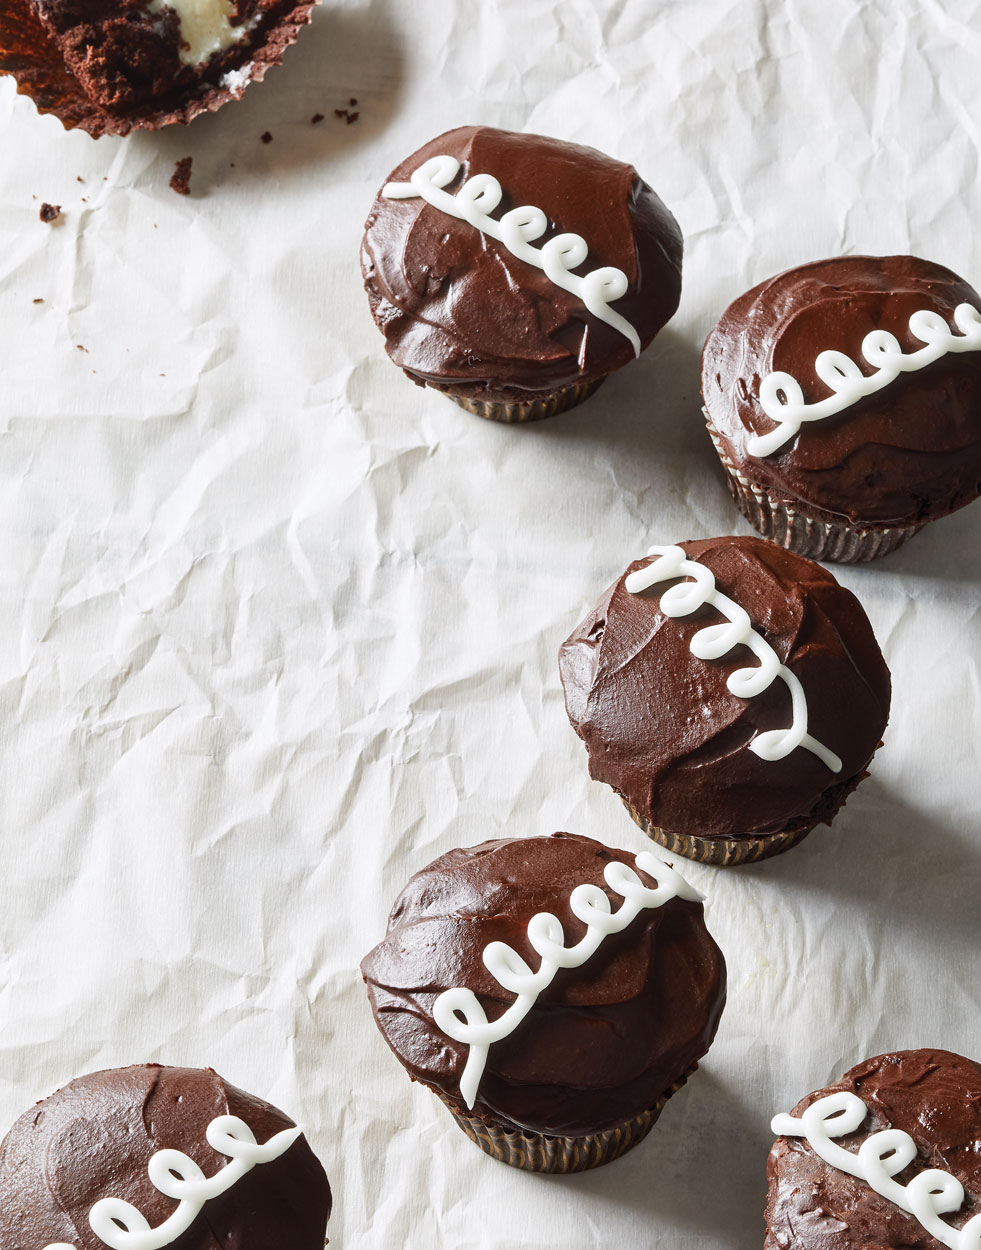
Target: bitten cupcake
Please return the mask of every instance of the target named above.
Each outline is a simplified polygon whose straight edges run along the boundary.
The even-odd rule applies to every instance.
[[[213,1250],[217,1246],[246,1250],[323,1250],[332,1197],[326,1175],[296,1124],[276,1108],[231,1086],[214,1072],[149,1064],[93,1073],[75,1080],[22,1115],[0,1146],[0,1244],[6,1250],[131,1250],[172,1247],[176,1250]]]
[[[736,505],[763,535],[812,559],[867,561],[895,550],[928,522],[947,515],[978,497],[981,481],[981,297],[964,280],[942,266],[910,256],[876,257],[854,256],[816,262],[780,274],[735,300],[708,337],[702,357],[702,387],[706,418]]]
[[[261,80],[268,69],[277,64],[311,14],[315,0],[0,0],[0,72],[15,76],[18,91],[31,97],[40,112],[55,114],[67,129],[80,128],[97,138],[104,134],[124,135],[135,129],[155,129],[174,122],[186,123],[202,111],[211,111],[242,95],[249,83]]]
[[[915,1247],[919,1250],[976,1250],[981,1243],[981,1064],[946,1051],[923,1049],[885,1054],[852,1068],[838,1083],[805,1097],[790,1115],[776,1115],[771,1127],[780,1135],[769,1156],[766,1250],[878,1250],[885,1247]]]
[[[540,136],[472,126],[452,130],[424,146],[399,166],[379,193],[366,223],[361,263],[372,312],[385,337],[388,355],[416,383],[438,389],[470,411],[502,422],[541,419],[580,403],[613,371],[635,359],[676,311],[681,291],[682,237],[674,217],[632,167],[589,148]]]
[[[819,565],[756,537],[726,537],[651,548],[646,558],[634,562],[560,648],[559,663],[569,720],[586,745],[591,776],[613,787],[637,823],[668,850],[703,862],[730,865],[774,855],[796,844],[819,823],[829,823],[864,775],[887,723],[891,680],[869,622],[857,599]]]
[[[435,1091],[466,1134],[488,1154],[510,1165],[538,1172],[576,1172],[612,1161],[646,1137],[669,1096],[685,1082],[713,1040],[725,999],[725,963],[705,925],[700,897],[658,854],[614,851],[589,838],[562,833],[547,837],[501,840],[447,853],[413,877],[394,905],[385,939],[363,960],[362,969],[378,1028],[411,1077]]]

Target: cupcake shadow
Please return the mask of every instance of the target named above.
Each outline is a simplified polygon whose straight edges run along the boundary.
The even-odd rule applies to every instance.
[[[938,959],[973,959],[977,943],[977,892],[981,884],[981,841],[933,811],[898,800],[874,775],[864,781],[832,828],[819,827],[797,849],[763,864],[740,868],[741,880],[759,878],[759,884],[773,890],[820,891],[833,896],[836,906],[875,918],[883,947],[892,944],[898,949],[911,940]]]
[[[543,438],[592,439],[615,451],[626,445],[632,455],[639,455],[653,464],[701,453],[706,464],[711,464],[713,453],[700,412],[700,348],[684,334],[668,326],[638,360],[611,374],[591,399],[557,417],[527,427]]]
[[[700,346],[686,334],[668,326],[638,361],[611,375],[590,399],[566,413],[523,427],[529,436],[548,444],[554,456],[607,465],[614,481],[647,530],[670,506],[699,523],[686,522],[685,532],[665,535],[673,540],[698,534],[742,531],[741,521],[731,504],[701,412],[700,383]],[[716,483],[714,491],[706,487],[706,480]]]
[[[612,1222],[626,1210],[642,1221],[724,1242],[737,1250],[756,1250],[761,1241],[766,1190],[765,1166],[772,1139],[765,1109],[748,1104],[710,1069],[699,1069],[684,1088],[670,1100],[649,1138],[617,1162],[599,1170],[573,1177],[549,1177],[547,1183],[569,1189],[570,1197],[581,1197],[600,1224],[605,1207]]]
[[[975,501],[949,516],[930,523],[897,552],[882,563],[882,568],[902,576],[927,577],[977,584],[981,579],[981,501]]]
[[[291,176],[313,165],[336,160],[377,138],[390,124],[400,104],[405,80],[405,55],[387,0],[377,0],[366,10],[350,11],[339,5],[315,9],[310,26],[301,30],[296,44],[286,51],[283,64],[272,68],[264,80],[249,87],[240,101],[233,101],[215,113],[202,114],[188,127],[174,126],[152,134],[136,133],[129,142],[174,159],[191,154],[196,162],[191,196],[201,195],[224,179],[231,163],[239,177]]]

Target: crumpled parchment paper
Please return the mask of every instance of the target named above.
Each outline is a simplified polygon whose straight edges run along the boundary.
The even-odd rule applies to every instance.
[[[699,417],[698,354],[705,334],[731,298],[781,268],[834,253],[915,251],[981,282],[978,218],[981,5],[971,0],[642,2],[638,0],[329,0],[281,67],[237,104],[164,134],[96,142],[63,130],[0,82],[0,1118],[4,1129],[33,1101],[86,1070],[149,1059],[206,1065],[279,1104],[303,1123],[337,1190],[331,1242],[342,1250],[608,1247],[749,1250],[760,1245],[769,1117],[863,1058],[889,1048],[944,1046],[979,1057],[978,906],[981,872],[978,764],[981,506],[931,526],[898,554],[869,568],[835,570],[866,606],[895,677],[894,715],[873,770],[837,821],[779,860],[728,872],[688,865],[730,966],[730,1002],[714,1049],[646,1142],[608,1170],[560,1180],[508,1171],[471,1147],[428,1091],[410,1085],[374,1028],[357,969],[407,876],[443,850],[493,837],[577,830],[636,853],[645,843],[611,791],[587,779],[585,752],[566,721],[555,660],[558,645],[609,582],[651,543],[747,530],[728,498]],[[387,360],[362,294],[356,253],[374,190],[401,158],[444,128],[477,121],[583,141],[634,163],[679,217],[687,243],[683,307],[652,349],[573,413],[519,430],[484,422],[409,384]],[[176,159],[194,157],[190,198],[167,189]],[[42,200],[63,206],[56,226],[38,221]]]

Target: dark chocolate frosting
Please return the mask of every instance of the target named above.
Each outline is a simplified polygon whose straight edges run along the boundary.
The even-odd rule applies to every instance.
[[[839,1083],[806,1096],[792,1113],[797,1116],[818,1099],[839,1090],[854,1093],[867,1104],[870,1114],[858,1132],[834,1140],[853,1153],[870,1134],[892,1127],[912,1136],[920,1158],[896,1178],[902,1185],[927,1168],[938,1168],[956,1176],[963,1185],[968,1199],[959,1213],[944,1217],[956,1229],[981,1210],[981,1065],[948,1051],[924,1049],[891,1053],[871,1059],[850,1070]],[[907,1250],[946,1250],[916,1219],[862,1181],[823,1162],[804,1139],[779,1137],[769,1156],[766,1250]]]
[[[610,936],[581,968],[562,970],[511,1036],[491,1045],[472,1115],[502,1126],[555,1135],[581,1136],[599,1132],[646,1110],[709,1049],[725,1000],[725,963],[704,922],[701,904],[675,898],[659,909],[643,911],[620,935]],[[445,990],[461,986],[476,993],[490,1021],[497,1018],[514,999],[486,970],[481,955],[490,941],[504,941],[537,969],[541,960],[527,940],[527,924],[537,912],[548,911],[561,921],[567,946],[581,940],[586,929],[570,910],[569,898],[576,886],[587,882],[604,888],[615,911],[624,901],[604,883],[603,868],[614,859],[634,867],[634,856],[564,832],[550,837],[492,841],[445,854],[411,879],[392,909],[387,936],[361,963],[377,1025],[408,1073],[465,1111],[458,1089],[469,1049],[443,1034],[433,1022],[433,1002]]]
[[[366,289],[390,357],[417,382],[449,387],[457,394],[504,402],[597,379],[633,360],[635,351],[626,337],[589,313],[578,297],[555,285],[545,274],[469,224],[440,211],[422,199],[390,200],[378,194],[367,221],[362,260]],[[430,157],[446,154],[461,161],[461,173],[446,189],[453,195],[470,175],[490,174],[499,180],[505,194],[495,218],[518,206],[533,205],[545,212],[551,226],[536,248],[558,233],[573,232],[584,237],[590,252],[580,274],[608,265],[624,270],[630,284],[627,294],[610,306],[632,323],[645,347],[678,308],[681,285],[682,236],[672,215],[632,167],[586,147],[540,136],[472,126],[449,131],[421,148],[392,172],[390,181],[404,182]]]
[[[260,1145],[294,1124],[282,1111],[231,1086],[213,1071],[151,1065],[98,1072],[78,1078],[19,1118],[0,1148],[0,1250],[42,1250],[51,1243],[64,1242],[83,1250],[106,1250],[89,1225],[89,1210],[103,1198],[119,1198],[134,1205],[155,1228],[175,1212],[178,1203],[160,1193],[147,1178],[150,1156],[163,1149],[176,1149],[193,1159],[210,1178],[231,1161],[211,1148],[206,1139],[207,1126],[218,1116],[234,1115],[246,1122]],[[325,1172],[302,1136],[278,1159],[255,1166],[220,1196],[208,1200],[190,1228],[171,1244],[174,1250],[323,1250],[332,1196]]]
[[[867,767],[887,723],[891,680],[867,618],[857,599],[818,564],[757,537],[729,537],[680,543],[687,556],[713,572],[718,590],[748,611],[754,627],[803,685],[808,711],[808,732],[843,761],[839,774],[802,746],[780,761],[764,761],[747,748],[758,733],[791,726],[791,694],[779,679],[755,698],[738,698],[725,685],[733,670],[758,663],[742,645],[716,661],[702,661],[688,647],[695,632],[725,619],[709,606],[689,616],[669,620],[660,610],[661,595],[676,582],[664,582],[636,595],[623,586],[627,574],[652,562],[636,560],[560,648],[559,661],[569,719],[587,746],[591,776],[612,786],[635,810],[661,828],[676,834],[709,838],[765,834],[806,827],[830,818]]]
[[[875,257],[853,256],[815,262],[778,275],[735,300],[706,339],[702,362],[702,389],[707,410],[729,460],[749,480],[818,519],[846,519],[875,527],[921,522],[943,516],[977,498],[981,484],[981,352],[948,354],[919,371],[905,374],[835,416],[808,424],[774,454],[761,458],[748,454],[747,439],[776,428],[759,403],[760,381],[771,372],[787,372],[799,381],[808,405],[827,398],[832,392],[815,374],[815,359],[824,350],[842,351],[869,376],[875,371],[860,352],[864,337],[878,328],[893,333],[906,354],[926,346],[909,331],[910,316],[921,309],[938,313],[956,334],[953,312],[963,302],[981,309],[981,298],[972,287],[945,267],[910,256]]]

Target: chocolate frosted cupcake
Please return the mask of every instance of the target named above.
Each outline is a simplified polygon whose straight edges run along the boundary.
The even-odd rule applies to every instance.
[[[938,1050],[911,1050],[879,1056],[851,1069],[839,1083],[803,1098],[791,1115],[777,1115],[772,1130],[780,1135],[769,1156],[766,1250],[880,1250],[885,1247],[915,1247],[920,1250],[974,1250],[981,1242],[981,1065],[958,1055]]]
[[[560,648],[559,663],[569,719],[587,747],[591,777],[613,786],[640,827],[669,850],[703,862],[730,865],[774,855],[800,841],[817,823],[829,823],[865,773],[887,723],[891,679],[867,618],[856,598],[817,564],[755,537],[728,537],[651,548],[647,558],[634,562]]]
[[[19,92],[32,97],[40,113],[54,113],[67,129],[82,128],[95,137],[107,134],[123,135],[140,128],[155,129],[173,122],[183,122],[241,96],[249,82],[261,80],[267,69],[281,61],[284,49],[294,42],[301,26],[308,22],[315,0],[0,0],[0,72],[15,76]]]
[[[981,296],[947,268],[912,257],[841,257],[801,266],[763,283],[734,302],[708,337],[702,359],[702,385],[707,421],[737,506],[760,533],[793,550],[818,559],[862,562],[891,552],[930,521],[947,515],[978,497],[981,478]]]
[[[704,924],[700,897],[662,860],[649,851],[634,857],[583,837],[561,833],[550,837],[494,841],[447,853],[411,879],[392,909],[387,936],[361,963],[377,1025],[409,1075],[435,1091],[470,1138],[495,1159],[532,1171],[569,1173],[595,1167],[619,1157],[648,1134],[667,1099],[689,1076],[713,1040],[725,999],[725,961]]]
[[[472,412],[508,423],[541,418],[578,404],[611,372],[633,361],[677,310],[681,287],[682,236],[672,215],[632,167],[589,148],[544,137],[473,126],[456,129],[435,139],[402,163],[379,193],[367,221],[362,256],[365,284],[375,321],[385,335],[388,354],[414,382],[436,388]]]
[[[212,1250],[217,1246],[246,1250],[323,1250],[332,1197],[325,1172],[295,1124],[276,1108],[231,1086],[213,1071],[166,1067],[155,1064],[98,1072],[75,1080],[20,1117],[0,1147],[0,1245],[6,1250],[119,1250],[169,1246],[176,1250]]]

